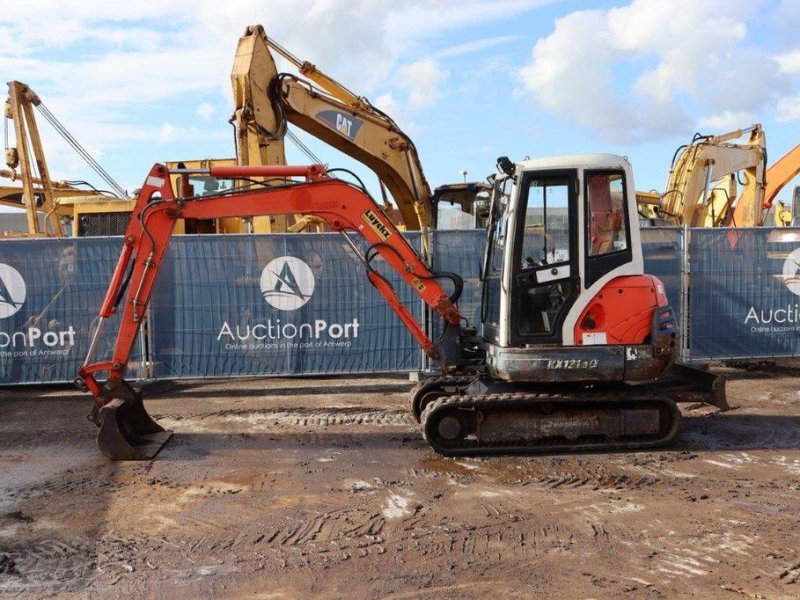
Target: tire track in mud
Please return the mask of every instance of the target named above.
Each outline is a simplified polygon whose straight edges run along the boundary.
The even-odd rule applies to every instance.
[[[679,543],[665,544],[668,539],[654,530],[653,537],[660,536],[661,540],[644,544],[643,549],[649,552],[645,560],[635,565],[642,579],[656,579],[663,583],[673,580],[684,580],[707,575],[713,572],[718,576],[724,576],[727,571],[732,574],[749,562],[757,549],[755,537],[730,531],[720,532],[709,532],[698,536],[682,535]]]
[[[553,457],[532,457],[524,460],[506,460],[502,459],[488,460],[474,459],[470,462],[462,460],[449,462],[428,461],[427,465],[412,468],[410,472],[414,477],[428,479],[446,478],[463,485],[472,484],[478,477],[483,481],[491,481],[502,485],[537,486],[551,490],[563,489],[614,490],[644,490],[659,483],[663,480],[654,472],[633,466],[611,464],[592,459]]]
[[[526,558],[548,552],[570,550],[581,544],[608,544],[610,535],[601,527],[571,526],[552,520],[543,523],[539,518],[523,517],[513,508],[495,500],[480,503],[483,514],[479,524],[464,522],[447,515],[426,516],[423,509],[404,519],[388,519],[379,512],[366,508],[348,508],[309,514],[302,518],[282,517],[283,523],[262,524],[266,516],[255,516],[234,535],[220,537],[218,532],[171,540],[169,552],[164,552],[164,537],[146,536],[137,539],[107,538],[99,541],[95,556],[107,579],[126,575],[125,564],[140,572],[145,566],[142,561],[132,562],[131,556],[152,556],[152,568],[166,570],[186,563],[186,557],[202,556],[206,562],[229,563],[233,558],[243,571],[259,570],[278,571],[313,568],[364,559],[425,565],[427,570],[433,564],[459,567],[476,563],[497,564],[505,560]]]
[[[342,408],[334,410],[302,409],[285,410],[281,409],[269,410],[229,410],[199,415],[159,417],[158,421],[167,428],[185,429],[201,431],[214,429],[219,424],[245,426],[248,433],[268,430],[282,430],[294,428],[323,428],[335,426],[354,426],[403,427],[415,430],[419,427],[411,413],[405,410],[366,410],[362,408]]]
[[[252,523],[237,536],[220,545],[226,549],[237,549],[237,554],[252,561],[264,563],[268,560],[273,568],[307,568],[314,565],[334,563],[384,554],[386,550],[386,541],[384,535],[385,520],[380,513],[362,509],[343,509],[314,513],[302,518],[286,518],[284,524],[272,524],[262,528],[257,521]],[[203,545],[201,540],[198,545]]]
[[[799,561],[780,571],[778,575],[780,582],[787,585],[792,584],[800,583],[800,561]]]
[[[18,593],[52,594],[65,591],[73,591],[85,586],[92,576],[96,565],[96,558],[94,546],[73,540],[45,539],[26,544],[8,544],[0,541],[0,562],[6,565],[6,569],[0,569],[0,593]]]
[[[158,570],[159,556],[169,556],[168,563],[184,564],[191,558],[187,548],[162,536],[136,536],[116,537],[110,534],[95,539],[72,539],[68,541],[54,537],[40,540],[29,544],[5,546],[0,542],[0,593],[31,593],[38,596],[85,590],[97,587],[114,585],[125,577],[140,577],[141,573]]]

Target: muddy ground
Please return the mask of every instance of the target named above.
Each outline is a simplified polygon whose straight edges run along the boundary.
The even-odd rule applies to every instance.
[[[154,462],[109,463],[95,450],[93,425],[87,422],[88,398],[68,389],[22,388],[0,391],[0,595],[85,597],[442,598],[748,598],[798,598],[800,588],[800,370],[774,369],[760,372],[729,371],[728,395],[734,410],[721,415],[711,408],[684,406],[684,427],[674,447],[654,452],[459,459],[441,458],[426,447],[407,408],[407,391],[413,386],[405,377],[208,382],[189,382],[145,402],[150,412],[177,433]]]

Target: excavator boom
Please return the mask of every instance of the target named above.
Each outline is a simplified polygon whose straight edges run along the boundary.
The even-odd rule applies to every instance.
[[[766,146],[765,134],[760,124],[714,136],[696,134],[690,143],[680,147],[674,156],[664,193],[637,192],[640,216],[648,219],[661,218],[671,225],[686,224],[693,227],[748,226],[762,225],[762,206],[765,190]],[[746,135],[748,140],[739,144],[732,142]],[[737,189],[738,185],[743,187],[740,195]]]
[[[183,184],[180,197],[173,193],[169,171],[162,165],[155,165],[151,170],[138,197],[124,240],[124,246],[100,312],[100,324],[94,333],[86,361],[80,370],[80,383],[96,397],[92,418],[101,424],[99,439],[103,452],[114,458],[143,458],[166,441],[156,442],[149,438],[137,445],[136,423],[147,432],[163,437],[163,432],[150,431],[155,424],[150,420],[133,391],[123,378],[138,331],[143,322],[152,291],[177,219],[182,218],[208,219],[299,213],[322,218],[331,230],[343,233],[356,232],[371,244],[363,258],[368,277],[429,356],[445,360],[413,315],[397,297],[389,281],[369,263],[379,254],[426,303],[457,331],[462,317],[452,300],[437,281],[440,276],[455,279],[460,294],[460,280],[451,274],[433,273],[370,196],[361,188],[328,175],[324,167],[258,166],[209,167],[205,172],[219,180],[260,177],[284,179],[284,185],[255,187],[212,196],[194,196],[189,186]],[[103,323],[117,311],[127,288],[128,294],[122,308],[121,323],[111,360],[91,363]],[[107,380],[102,384],[95,378],[99,372],[108,372]],[[125,411],[134,417],[120,420],[117,411]],[[303,176],[306,182],[297,182],[288,178]],[[189,170],[184,170],[182,182],[188,181]]]
[[[261,26],[252,26],[239,41],[232,76],[236,109],[233,117],[237,130],[237,146],[240,164],[284,164],[283,141],[287,124],[292,124],[364,164],[375,172],[394,198],[406,229],[415,230],[430,227],[432,221],[431,192],[412,140],[404,134],[391,118],[326,75],[309,63],[300,61],[274,42],[268,40]],[[286,74],[279,74],[270,52],[270,46],[298,66],[300,72],[322,87],[316,87],[308,81]]]
[[[766,176],[766,190],[764,195],[763,206],[765,215],[772,208],[778,194],[790,181],[800,173],[800,145],[797,145],[768,168]],[[782,202],[778,202],[775,211],[775,224],[779,226],[791,225],[792,221],[792,210],[786,208]]]

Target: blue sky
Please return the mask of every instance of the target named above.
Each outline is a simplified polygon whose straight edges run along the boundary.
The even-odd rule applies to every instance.
[[[414,140],[431,186],[460,180],[464,169],[470,179],[484,179],[500,154],[516,159],[580,152],[614,152],[631,158],[638,189],[663,189],[673,152],[696,132],[719,133],[761,122],[766,132],[770,160],[775,160],[800,142],[800,2],[793,0],[629,0],[592,2],[545,0],[338,0],[120,1],[17,0],[0,13],[0,73],[30,84],[44,102],[120,183],[129,190],[137,188],[153,162],[234,155],[232,131],[227,121],[232,110],[229,76],[237,41],[247,25],[262,23],[269,35],[389,113]],[[87,179],[100,184],[40,118],[52,176],[57,179]],[[343,155],[294,129],[328,165],[354,167],[371,183],[376,177]],[[306,164],[307,158],[288,142],[288,161]]]

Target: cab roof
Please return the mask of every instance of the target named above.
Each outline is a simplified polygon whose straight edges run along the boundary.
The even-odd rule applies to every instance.
[[[605,153],[587,153],[583,154],[567,155],[532,159],[521,161],[517,165],[517,171],[540,170],[550,170],[580,168],[584,169],[603,168],[617,168],[630,167],[630,163],[627,158],[623,156]]]

